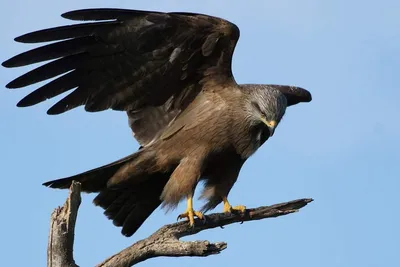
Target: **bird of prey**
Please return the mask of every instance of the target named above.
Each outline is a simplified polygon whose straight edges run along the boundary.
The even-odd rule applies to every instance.
[[[80,106],[90,113],[110,109],[126,112],[134,136],[141,145],[138,151],[126,157],[104,166],[73,176],[43,183],[52,188],[68,188],[73,180],[80,181],[83,192],[98,193],[93,203],[105,209],[105,214],[117,226],[122,227],[122,235],[132,236],[157,207],[174,208],[182,199],[187,199],[187,210],[178,217],[187,219],[192,227],[196,216],[202,220],[204,212],[214,208],[223,201],[223,212],[244,211],[244,206],[232,207],[227,198],[243,164],[263,143],[273,135],[288,106],[311,101],[311,95],[307,90],[294,86],[250,84],[237,84],[232,73],[232,58],[239,36],[239,29],[235,24],[223,19],[202,14],[174,12],[170,13],[117,9],[86,9],[67,12],[62,15],[65,19],[86,21],[76,24],[40,30],[17,37],[15,41],[25,43],[53,42],[12,57],[1,64],[5,67],[16,67],[51,60],[8,83],[7,88],[20,88],[50,79],[55,78],[24,97],[16,106],[23,107],[32,106],[68,91],[72,91],[48,110],[48,114],[59,114]],[[207,201],[200,212],[193,209],[193,195],[198,181],[204,181],[204,190],[201,197]]]

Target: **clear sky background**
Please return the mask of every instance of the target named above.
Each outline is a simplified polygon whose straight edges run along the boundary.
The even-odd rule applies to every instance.
[[[37,1],[15,0],[0,2],[1,61],[35,46],[14,43],[13,38],[27,32],[68,23],[60,14],[75,9],[94,7],[110,7],[167,11],[190,11],[210,14],[229,19],[241,28],[241,36],[234,57],[233,70],[238,83],[273,83],[298,85],[311,90],[313,102],[291,107],[273,137],[246,163],[230,196],[231,203],[254,207],[311,196],[315,201],[298,213],[278,218],[228,226],[224,229],[211,230],[186,238],[228,242],[228,248],[219,255],[202,258],[159,258],[146,261],[139,266],[216,266],[228,264],[263,266],[352,267],[357,266],[400,266],[400,218],[399,211],[400,169],[400,107],[399,103],[400,55],[400,2],[393,0],[369,1],[321,0],[197,1],[108,1],[104,0]],[[5,89],[4,84],[33,67],[0,70],[0,120],[1,212],[0,223],[2,266],[45,266],[49,219],[53,209],[64,202],[68,191],[53,190],[40,186],[43,181],[71,175],[114,161],[136,150],[139,146],[132,138],[123,112],[86,113],[80,108],[59,116],[48,116],[45,112],[55,101],[51,100],[31,108],[18,108],[14,105],[35,87],[16,90]],[[81,266],[92,266],[134,242],[149,235],[163,225],[172,222],[185,206],[167,215],[158,210],[132,238],[125,238],[91,201],[95,195],[84,195],[76,227],[75,260]]]

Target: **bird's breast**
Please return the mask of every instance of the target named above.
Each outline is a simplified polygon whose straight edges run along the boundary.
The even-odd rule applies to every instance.
[[[254,128],[244,130],[246,131],[239,132],[238,130],[236,138],[235,146],[237,153],[241,155],[242,159],[247,159],[257,151],[269,137],[269,135],[268,130],[267,130],[262,127],[252,127]]]

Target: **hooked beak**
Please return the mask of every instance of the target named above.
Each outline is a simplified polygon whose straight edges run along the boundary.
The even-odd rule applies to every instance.
[[[270,133],[270,137],[273,136],[275,129],[275,128],[277,124],[275,120],[268,121],[263,117],[260,118],[263,123],[268,127]]]

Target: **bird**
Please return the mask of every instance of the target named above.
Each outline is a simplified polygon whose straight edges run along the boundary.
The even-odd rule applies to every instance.
[[[88,193],[96,193],[93,203],[104,209],[104,214],[128,237],[133,235],[153,212],[160,206],[168,211],[177,207],[180,202],[186,200],[186,210],[177,217],[186,220],[191,227],[205,218],[205,213],[222,203],[224,213],[245,212],[247,207],[243,205],[232,206],[228,199],[229,192],[237,180],[243,164],[274,134],[286,111],[287,107],[312,100],[311,92],[298,86],[267,84],[238,84],[232,75],[232,59],[240,34],[238,26],[227,20],[209,15],[185,12],[164,12],[109,8],[73,10],[61,15],[65,19],[80,22],[27,33],[15,38],[16,43],[46,43],[3,61],[2,66],[11,68],[46,62],[8,83],[6,88],[21,88],[45,81],[49,81],[17,102],[17,107],[26,107],[38,104],[66,92],[70,92],[46,111],[50,115],[57,115],[82,106],[88,112],[111,110],[124,111],[133,135],[141,147],[130,155],[109,164],[69,177],[56,179],[42,184],[51,188],[68,189],[73,181],[80,182],[82,191]],[[200,198],[206,203],[198,210],[194,209],[193,198],[196,187],[201,181],[204,185]]]

